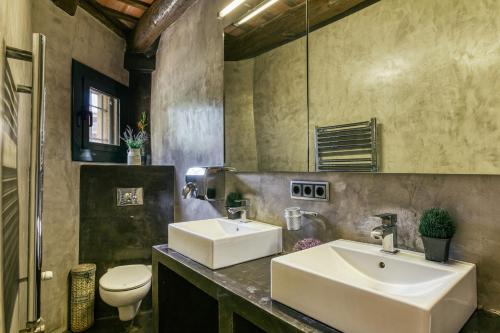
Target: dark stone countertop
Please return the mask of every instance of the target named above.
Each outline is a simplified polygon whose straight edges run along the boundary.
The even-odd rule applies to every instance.
[[[273,316],[288,323],[299,330],[305,332],[340,332],[286,306],[271,300],[270,293],[270,262],[273,257],[267,257],[216,270],[212,270],[168,248],[168,245],[159,245],[152,247],[157,251],[166,259],[170,259],[190,269],[196,273],[204,277],[213,283],[244,299]],[[500,316],[495,315],[484,311],[476,311],[461,331],[461,333],[493,333],[500,332]]]

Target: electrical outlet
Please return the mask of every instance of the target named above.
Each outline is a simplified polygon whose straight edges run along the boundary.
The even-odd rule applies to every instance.
[[[323,184],[317,184],[315,185],[314,186],[314,197],[320,199],[326,199],[327,189],[326,191],[327,186]]]
[[[292,197],[296,196],[301,197],[302,195],[302,184],[292,184],[291,187],[291,195]]]
[[[314,196],[314,185],[310,184],[304,184],[302,185],[303,189],[303,194],[302,196],[306,198],[313,198]]]
[[[290,182],[290,194],[292,199],[308,200],[321,201],[329,201],[329,182],[299,181],[294,181],[294,180]]]

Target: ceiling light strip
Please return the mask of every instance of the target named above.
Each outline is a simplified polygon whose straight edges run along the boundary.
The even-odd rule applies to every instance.
[[[259,5],[252,11],[248,14],[243,17],[237,22],[234,24],[237,26],[241,25],[250,20],[264,11],[279,1],[280,0],[270,0],[263,2]]]
[[[221,10],[218,15],[220,19],[226,16],[230,13],[235,9],[245,2],[247,0],[234,0]]]

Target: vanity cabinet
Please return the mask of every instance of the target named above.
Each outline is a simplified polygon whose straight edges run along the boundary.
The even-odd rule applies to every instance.
[[[163,265],[159,264],[157,268],[158,274],[157,288],[158,298],[158,307],[160,311],[157,320],[157,327],[156,332],[196,332],[217,333],[219,324],[218,313],[218,303],[216,299],[193,285],[187,280],[173,271]]]
[[[264,258],[214,271],[199,264],[162,245],[153,248],[153,325],[155,333],[191,333],[195,332],[212,333],[264,333],[327,332],[332,333],[337,331],[330,328],[280,304],[273,303],[269,296],[269,269],[270,257]]]
[[[158,274],[154,282],[153,294],[154,310],[153,316],[155,333],[166,333],[170,332],[183,333],[201,332],[206,333],[254,333],[277,332],[301,332],[290,327],[286,324],[259,310],[254,306],[227,292],[221,291],[218,287],[210,286],[207,281],[194,276],[188,276],[184,277],[175,271],[175,267],[170,267],[159,262],[155,262],[155,270]]]

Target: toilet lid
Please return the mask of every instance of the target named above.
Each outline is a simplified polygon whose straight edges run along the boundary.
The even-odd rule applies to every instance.
[[[99,285],[103,288],[110,291],[124,291],[138,288],[143,286],[151,281],[151,271],[144,265],[127,265],[125,266],[118,266],[108,270],[99,280]]]

